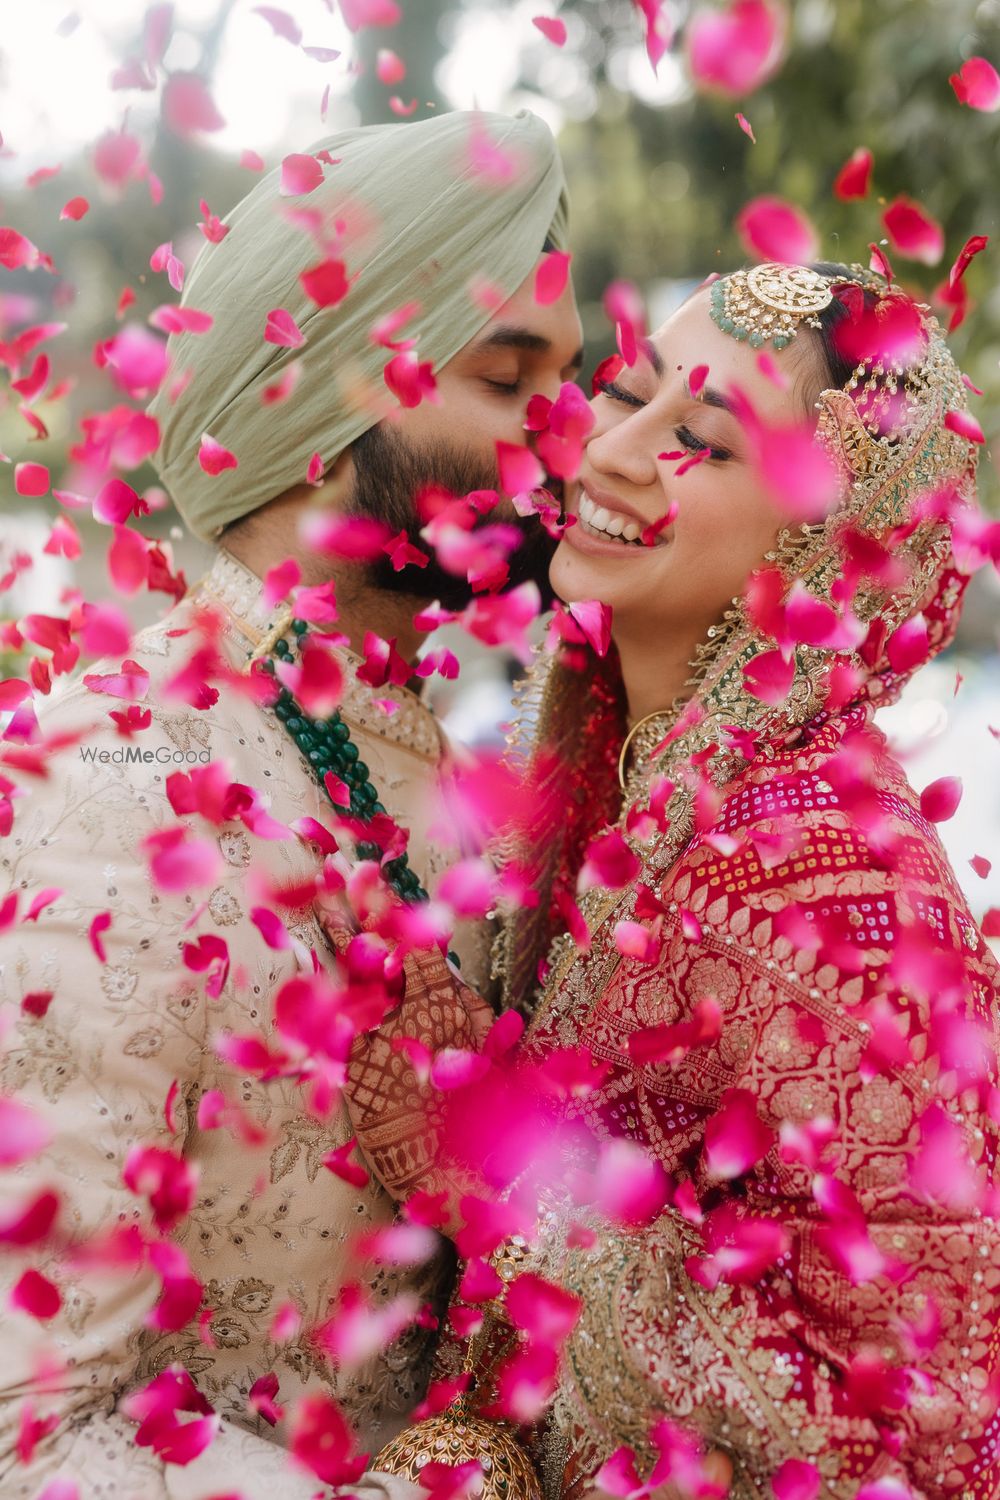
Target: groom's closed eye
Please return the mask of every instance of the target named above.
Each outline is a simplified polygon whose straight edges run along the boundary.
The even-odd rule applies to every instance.
[[[482,369],[482,377],[488,386],[507,395],[520,394],[541,362],[558,355],[551,340],[533,330],[517,325],[502,324],[492,329],[470,349],[470,358]],[[581,345],[560,368],[560,379],[574,380],[583,366],[584,350]]]

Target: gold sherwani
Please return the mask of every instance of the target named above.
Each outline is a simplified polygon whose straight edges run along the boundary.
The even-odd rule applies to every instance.
[[[3,862],[5,886],[20,893],[20,917],[44,888],[59,891],[34,922],[20,921],[3,936],[0,993],[7,1021],[0,1092],[15,1095],[44,1120],[52,1138],[39,1157],[6,1174],[0,1217],[44,1186],[62,1197],[61,1229],[75,1240],[145,1220],[143,1202],[122,1185],[123,1162],[135,1143],[181,1151],[199,1172],[197,1203],[175,1233],[204,1287],[212,1337],[200,1337],[197,1319],[177,1334],[143,1327],[160,1287],[153,1271],[67,1272],[65,1260],[32,1251],[27,1262],[53,1277],[62,1291],[62,1311],[48,1323],[6,1308],[0,1393],[0,1486],[7,1500],[35,1495],[56,1472],[75,1479],[83,1495],[163,1500],[241,1491],[249,1497],[288,1500],[315,1492],[316,1478],[289,1468],[281,1423],[273,1430],[247,1412],[249,1387],[265,1372],[278,1375],[280,1404],[313,1389],[331,1392],[359,1432],[362,1448],[376,1448],[404,1422],[426,1380],[427,1335],[414,1330],[357,1369],[336,1372],[307,1338],[345,1282],[360,1281],[376,1306],[409,1289],[422,1299],[440,1295],[451,1266],[445,1251],[429,1266],[397,1270],[358,1263],[346,1243],[357,1231],[390,1223],[395,1205],[374,1179],[359,1191],[323,1167],[323,1158],[355,1133],[345,1109],[323,1124],[305,1112],[297,1085],[284,1079],[265,1084],[220,1061],[212,1040],[225,1033],[271,1040],[270,997],[327,943],[310,904],[287,918],[297,947],[273,951],[249,916],[260,900],[247,885],[251,866],[286,885],[313,878],[321,860],[315,847],[295,838],[258,839],[241,824],[187,819],[200,837],[216,839],[225,871],[213,889],[182,895],[157,891],[138,846],[141,838],[176,823],[164,789],[168,775],[191,764],[163,756],[202,751],[227,760],[231,778],[261,790],[275,819],[286,825],[306,815],[328,823],[329,803],[275,716],[225,687],[208,710],[161,699],[159,689],[190,655],[197,637],[187,633],[196,597],[224,609],[223,650],[238,668],[271,626],[258,579],[223,551],[210,571],[163,621],[140,632],[128,654],[150,673],[151,724],[134,742],[159,753],[149,765],[85,758],[76,744],[52,756],[47,779],[18,775],[24,790]],[[387,811],[410,833],[409,862],[426,886],[447,859],[432,843],[433,784],[445,747],[435,719],[415,695],[388,687],[375,695],[355,678],[356,658],[342,652],[347,688],[342,711]],[[175,1361],[185,1365],[224,1421],[215,1442],[189,1467],[166,1466],[134,1443],[134,1425],[115,1409],[120,1397]],[[39,715],[45,736],[98,724],[82,744],[113,753],[124,745],[107,713],[123,702],[91,692],[78,679]],[[268,1134],[264,1147],[251,1150],[228,1128],[199,1129],[197,1104],[208,1089],[219,1089]],[[232,966],[218,999],[205,998],[204,977],[183,964],[182,947],[206,932],[225,938]],[[28,1394],[39,1418],[55,1412],[60,1422],[24,1468],[13,1453]],[[485,936],[468,924],[455,935],[465,975],[475,985],[484,973]],[[47,1353],[69,1366],[60,1394],[34,1396],[30,1385]],[[112,912],[101,963],[87,935],[94,916]],[[275,1338],[274,1315],[290,1303],[301,1332]],[[23,1012],[24,995],[52,991],[45,1015]],[[8,1253],[0,1267],[12,1283],[24,1264]],[[164,1104],[175,1080],[178,1086],[172,1134]],[[388,717],[371,697],[397,697],[400,710]],[[94,672],[117,671],[118,662],[96,664]]]

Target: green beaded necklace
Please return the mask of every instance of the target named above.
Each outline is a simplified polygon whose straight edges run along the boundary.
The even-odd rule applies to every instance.
[[[363,824],[386,811],[371,780],[368,767],[362,762],[347,725],[337,710],[327,719],[316,719],[307,714],[287,687],[282,686],[272,705],[273,711],[303,755],[333,806],[342,812],[344,806],[335,802],[325,779],[329,771],[347,786],[349,793],[349,812]],[[410,866],[406,851],[383,866],[383,872],[390,886],[405,903],[412,904],[429,900],[429,895]],[[360,859],[380,859],[382,851],[376,842],[362,841],[355,846]],[[295,658],[289,642],[282,636],[271,648],[275,657],[290,662]],[[300,640],[310,629],[307,621],[291,618],[291,630]],[[275,662],[266,655],[262,660],[262,668],[274,675]],[[449,958],[458,968],[459,962],[455,952],[449,952]]]

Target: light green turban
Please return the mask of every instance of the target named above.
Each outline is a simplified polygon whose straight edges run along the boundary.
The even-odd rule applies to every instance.
[[[228,216],[229,234],[203,249],[187,280],[182,304],[213,316],[209,332],[173,334],[169,341],[170,371],[148,409],[160,425],[158,472],[189,528],[204,540],[306,478],[309,460],[318,451],[326,468],[383,414],[371,392],[385,393],[382,370],[393,351],[371,341],[372,325],[411,301],[421,309],[397,337],[418,337],[416,355],[440,369],[489,321],[492,311],[480,292],[484,279],[508,298],[533,270],[547,235],[558,250],[565,247],[567,208],[563,170],[553,137],[543,122],[524,109],[513,117],[455,112],[421,122],[349,129],[313,144],[332,158],[321,185],[301,197],[279,195],[280,168],[266,175]],[[328,236],[346,225],[344,246],[331,254],[344,260],[352,284],[345,297],[333,307],[319,307],[304,291],[299,275],[325,258],[311,232],[290,216],[317,216]],[[298,348],[264,341],[267,314],[278,307],[291,314],[307,340]],[[198,461],[204,432],[237,456],[239,466],[208,475]],[[261,398],[293,361],[302,365],[291,396],[268,405]]]

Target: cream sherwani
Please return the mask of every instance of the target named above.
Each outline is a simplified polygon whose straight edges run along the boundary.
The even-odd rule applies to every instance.
[[[0,1217],[43,1186],[62,1197],[61,1230],[75,1239],[146,1220],[144,1205],[122,1183],[123,1162],[137,1142],[181,1151],[200,1173],[196,1207],[176,1231],[212,1311],[210,1339],[199,1335],[197,1320],[177,1334],[143,1327],[160,1285],[152,1271],[67,1272],[65,1262],[6,1254],[0,1268],[10,1283],[26,1262],[53,1276],[63,1295],[62,1311],[45,1324],[21,1312],[4,1311],[0,1485],[7,1500],[36,1495],[56,1473],[76,1480],[82,1495],[169,1500],[241,1491],[255,1500],[294,1500],[315,1492],[317,1480],[289,1468],[282,1424],[273,1430],[247,1412],[247,1393],[258,1376],[274,1371],[282,1404],[312,1389],[332,1393],[371,1450],[402,1426],[427,1379],[428,1336],[412,1332],[356,1369],[334,1372],[307,1339],[344,1283],[360,1280],[376,1306],[411,1288],[421,1299],[441,1296],[451,1268],[447,1254],[413,1271],[359,1264],[347,1248],[349,1235],[391,1222],[395,1205],[378,1184],[353,1189],[322,1166],[324,1156],[354,1134],[345,1110],[323,1123],[307,1114],[293,1082],[262,1083],[219,1061],[212,1040],[225,1032],[272,1041],[270,997],[327,942],[310,905],[288,918],[296,949],[271,950],[252,921],[248,871],[262,869],[287,885],[313,877],[321,859],[315,847],[295,838],[258,839],[237,821],[215,827],[194,816],[181,820],[217,842],[225,871],[212,890],[174,896],[157,891],[138,846],[142,837],[175,824],[164,783],[178,762],[127,765],[85,757],[75,745],[52,756],[47,779],[17,775],[24,792],[4,855],[5,886],[20,893],[20,915],[44,888],[59,891],[34,922],[20,921],[4,934],[0,989],[7,1024],[1,1085],[43,1118],[52,1138],[36,1158],[5,1174]],[[231,778],[261,790],[279,823],[310,816],[327,823],[330,807],[295,746],[273,715],[225,688],[206,711],[161,699],[160,688],[190,655],[193,600],[213,601],[225,611],[224,650],[237,667],[271,626],[258,578],[221,550],[211,570],[163,621],[140,632],[129,655],[149,672],[152,722],[135,743],[167,754],[205,750],[227,761]],[[343,652],[347,689],[342,711],[386,808],[410,834],[409,861],[426,886],[448,858],[432,841],[435,778],[445,747],[435,719],[418,698],[402,689],[371,691],[355,680],[356,659]],[[134,1444],[134,1426],[116,1408],[121,1396],[177,1361],[186,1366],[224,1421],[211,1447],[189,1467],[167,1466]],[[123,747],[107,712],[125,705],[75,681],[39,715],[46,737],[96,724],[84,745],[111,752]],[[13,1453],[30,1383],[50,1354],[68,1367],[60,1394],[32,1396],[36,1416],[60,1419],[24,1467]],[[251,1150],[229,1129],[199,1129],[197,1104],[207,1089],[220,1089],[268,1132],[264,1148]],[[205,998],[204,977],[184,965],[181,948],[204,932],[224,937],[232,966],[218,999]],[[485,935],[468,925],[455,936],[465,975],[475,987],[485,972]],[[94,916],[112,912],[101,963],[87,935]],[[271,1331],[277,1310],[294,1307],[302,1331],[280,1339]],[[23,996],[52,991],[45,1015],[23,1013]],[[175,1134],[165,1120],[165,1099],[176,1080]],[[400,709],[388,717],[371,697],[396,697]]]

